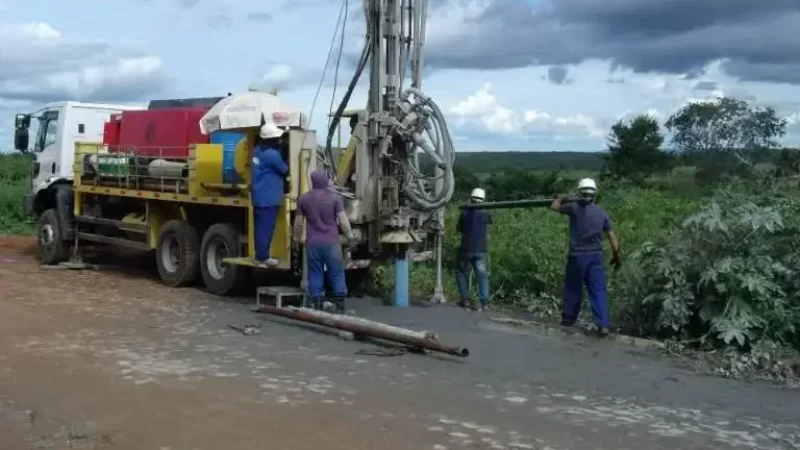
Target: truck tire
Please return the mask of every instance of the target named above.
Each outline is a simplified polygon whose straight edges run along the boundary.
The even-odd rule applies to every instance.
[[[38,256],[41,263],[45,265],[55,265],[67,260],[69,248],[67,242],[64,241],[63,232],[56,209],[48,209],[43,212],[39,218],[37,225]]]
[[[161,279],[166,285],[173,287],[185,286],[191,284],[197,277],[199,262],[199,239],[197,231],[194,227],[182,220],[171,220],[161,227],[155,254],[158,272]]]
[[[224,258],[242,257],[242,241],[238,229],[230,224],[215,224],[208,228],[203,237],[200,254],[201,273],[207,291],[215,295],[224,296],[236,293],[243,287],[247,274],[247,268],[237,265],[228,265],[221,263]]]

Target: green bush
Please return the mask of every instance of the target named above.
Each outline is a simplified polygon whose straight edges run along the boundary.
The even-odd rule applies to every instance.
[[[798,234],[800,230],[800,202],[777,191],[758,193],[737,191],[729,188],[719,193],[673,231],[645,244],[633,257],[622,292],[626,298],[633,299],[621,313],[640,333],[670,336],[748,348],[764,340],[800,348],[797,325],[800,321],[800,266]]]
[[[27,189],[27,184],[29,169],[29,160],[26,156],[19,154],[0,154],[0,234],[22,234],[31,232],[32,226],[29,219],[24,215],[22,201]]]

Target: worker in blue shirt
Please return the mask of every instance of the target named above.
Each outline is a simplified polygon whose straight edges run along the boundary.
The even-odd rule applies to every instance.
[[[578,198],[576,202],[565,202],[566,196],[560,196],[553,201],[550,208],[559,213],[569,216],[569,251],[566,268],[561,326],[571,327],[576,323],[581,306],[584,284],[587,289],[595,324],[602,336],[608,335],[610,325],[606,278],[602,242],[604,233],[609,240],[613,253],[612,264],[616,270],[621,266],[621,257],[619,241],[613,229],[613,224],[607,213],[594,202],[597,191],[597,186],[594,180],[587,178],[580,181],[578,185]]]
[[[456,270],[456,281],[460,297],[459,306],[463,308],[472,307],[469,288],[469,274],[472,270],[476,275],[480,300],[480,306],[475,309],[486,312],[489,308],[489,287],[487,257],[488,252],[487,241],[488,229],[493,219],[488,211],[478,208],[479,209],[467,209],[462,211],[457,224],[457,230],[461,235],[461,244],[458,250],[458,260]],[[471,202],[478,203],[485,201],[485,190],[476,187],[471,194]]]
[[[279,150],[279,140],[284,132],[274,124],[268,123],[261,126],[259,133],[259,139],[253,153],[251,169],[251,198],[254,210],[255,263],[261,266],[276,266],[278,261],[271,257],[270,249],[278,213],[284,201],[284,182],[290,168],[283,159]]]

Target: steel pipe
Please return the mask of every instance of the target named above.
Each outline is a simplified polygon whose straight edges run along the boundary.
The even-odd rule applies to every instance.
[[[420,333],[400,328],[401,332],[393,331],[399,328],[379,323],[351,317],[326,313],[305,308],[286,307],[280,308],[273,306],[263,306],[255,312],[278,316],[329,327],[350,332],[356,335],[363,335],[407,345],[412,347],[430,350],[461,357],[469,356],[469,349],[445,345],[434,339],[423,338],[414,333]]]
[[[429,331],[417,331],[385,324],[361,318],[350,316],[342,316],[346,322],[359,324],[370,327],[375,327],[391,333],[398,333],[412,338],[429,340],[434,341],[438,340],[438,336],[436,333]],[[308,314],[313,315],[322,319],[326,319],[333,315],[322,311],[320,311],[307,308],[294,308],[299,309]]]
[[[485,202],[479,202],[463,204],[458,207],[461,209],[506,209],[532,207],[548,207],[553,201],[553,199],[542,198],[544,199],[531,199],[507,201]],[[564,203],[574,202],[576,199],[569,198],[564,200]]]

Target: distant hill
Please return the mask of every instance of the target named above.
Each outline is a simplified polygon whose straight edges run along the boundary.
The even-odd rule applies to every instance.
[[[596,171],[601,170],[604,162],[603,157],[606,152],[522,152],[504,151],[502,152],[457,152],[456,157],[456,166],[474,173],[490,173],[512,169],[525,170],[536,170],[553,171],[558,169]]]

